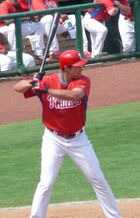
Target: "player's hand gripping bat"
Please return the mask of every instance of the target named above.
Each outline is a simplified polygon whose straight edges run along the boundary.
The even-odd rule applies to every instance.
[[[41,66],[39,72],[35,74],[34,79],[35,80],[42,80],[43,77],[45,73],[44,69],[45,61],[46,63],[46,58],[47,58],[49,54],[49,50],[52,42],[56,33],[59,21],[61,14],[59,13],[55,13],[52,25],[48,38],[47,43],[44,54],[43,60],[41,64]]]

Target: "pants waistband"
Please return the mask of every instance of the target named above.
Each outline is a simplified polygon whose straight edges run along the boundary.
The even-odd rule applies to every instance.
[[[126,18],[124,18],[125,20],[134,21],[134,19],[128,18],[124,17]]]
[[[62,137],[66,139],[71,139],[78,135],[78,134],[83,132],[83,129],[80,130],[74,133],[69,135],[65,135],[57,132],[47,127],[46,128],[57,135]]]
[[[126,17],[122,14],[120,14],[120,17],[124,19],[124,20],[133,21],[134,21],[134,18],[130,18]]]

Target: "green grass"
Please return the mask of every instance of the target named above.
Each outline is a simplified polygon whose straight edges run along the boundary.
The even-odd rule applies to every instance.
[[[117,199],[118,198],[140,198],[140,192],[139,184],[140,178],[140,102],[127,104],[87,111],[87,121],[85,129],[89,138],[92,143],[99,160],[102,169]],[[43,134],[44,128],[40,120],[32,120],[30,121],[20,122],[12,124],[2,125],[0,127],[0,207],[31,205],[33,195],[40,177],[40,156],[41,138]],[[70,201],[92,200],[96,199],[95,195],[88,182],[69,158],[70,157],[65,157],[61,168],[52,192],[51,203]]]

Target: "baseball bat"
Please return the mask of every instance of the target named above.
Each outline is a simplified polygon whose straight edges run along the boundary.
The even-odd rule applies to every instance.
[[[40,69],[37,75],[37,79],[42,80],[43,77],[45,73],[44,69],[45,61],[46,63],[46,58],[47,58],[49,54],[49,50],[52,42],[56,33],[59,21],[61,14],[59,13],[55,13],[52,24],[50,32],[48,37],[47,44],[45,50],[43,59],[41,65]]]

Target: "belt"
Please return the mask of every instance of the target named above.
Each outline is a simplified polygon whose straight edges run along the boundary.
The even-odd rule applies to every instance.
[[[80,130],[74,133],[69,135],[65,135],[57,132],[47,127],[47,129],[59,136],[60,136],[66,139],[71,139],[78,135],[78,134],[83,132],[83,129]]]
[[[134,21],[133,17],[132,19],[130,18],[125,18],[127,17],[124,18],[125,20]]]

